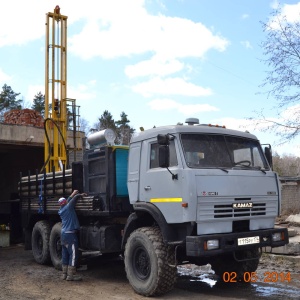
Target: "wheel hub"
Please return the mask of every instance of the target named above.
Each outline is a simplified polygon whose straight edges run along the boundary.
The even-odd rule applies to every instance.
[[[139,278],[144,280],[145,279],[149,276],[151,270],[150,261],[148,254],[143,247],[140,247],[136,249],[133,255],[133,262],[134,266],[133,266],[136,273]]]

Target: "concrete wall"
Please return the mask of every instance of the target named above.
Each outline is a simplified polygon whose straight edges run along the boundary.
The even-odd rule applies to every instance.
[[[16,125],[0,124],[0,149],[2,144],[14,144],[12,145],[21,144],[25,144],[31,146],[44,146],[44,128],[33,127],[33,126]],[[82,138],[84,138],[84,132],[77,132],[77,140],[78,138],[77,146],[82,147]],[[68,132],[67,145],[72,148],[73,146],[72,132]]]
[[[282,198],[281,209],[281,215],[299,214],[300,212],[300,182],[298,181],[292,181],[288,182],[282,182],[281,187]]]
[[[14,125],[0,124],[0,144],[10,144],[14,145],[21,144],[25,144],[38,146],[42,146],[44,142],[44,129],[31,126]]]

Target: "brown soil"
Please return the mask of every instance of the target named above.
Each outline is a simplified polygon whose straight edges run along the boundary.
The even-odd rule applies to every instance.
[[[50,300],[68,300],[125,299],[146,299],[133,291],[127,280],[122,259],[107,261],[100,257],[91,257],[83,260],[87,268],[78,272],[83,278],[83,282],[68,282],[60,279],[61,272],[55,269],[51,266],[40,265],[35,262],[30,251],[25,251],[22,244],[4,248],[0,248],[0,299],[27,300],[39,300],[43,299]],[[209,269],[192,266],[187,266],[184,274],[179,272],[177,283],[174,290],[159,299],[197,299],[204,297],[203,299],[261,299],[255,297],[260,294],[256,287],[256,284],[246,288],[239,285],[234,289],[218,285],[212,286],[200,280],[201,274],[206,271],[210,271],[208,277],[212,281],[218,280]],[[287,290],[279,293],[288,293],[293,289],[300,292],[300,277],[299,268],[294,261],[281,260],[273,256],[264,255],[257,271],[260,282],[265,277],[264,272],[291,272],[291,281],[278,284]],[[276,299],[274,293],[270,299]]]

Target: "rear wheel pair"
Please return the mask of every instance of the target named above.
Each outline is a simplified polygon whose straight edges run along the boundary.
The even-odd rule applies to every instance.
[[[34,226],[32,233],[32,250],[35,261],[40,264],[48,264],[52,262],[53,266],[57,269],[61,269],[61,222],[57,223],[51,228],[50,224],[47,220],[38,221]]]
[[[125,252],[125,267],[128,280],[135,291],[140,294],[146,296],[150,296],[161,295],[171,290],[174,286],[176,279],[177,270],[175,263],[174,249],[168,246],[164,243],[159,227],[144,227],[136,230],[131,234],[127,242]],[[47,264],[51,262],[56,269],[61,269],[61,223],[57,223],[51,228],[48,221],[43,220],[36,223],[32,232],[32,247],[33,255],[36,261],[41,264]]]

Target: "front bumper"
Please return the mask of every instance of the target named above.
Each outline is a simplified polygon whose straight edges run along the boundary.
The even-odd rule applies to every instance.
[[[289,241],[288,236],[288,232],[286,228],[278,228],[274,229],[270,229],[253,231],[249,232],[233,233],[193,236],[187,236],[186,241],[186,255],[195,257],[212,256],[235,251],[249,249],[265,247],[277,247],[286,245]],[[254,236],[259,236],[259,243],[239,246],[238,244],[238,238],[245,238],[252,237]],[[208,240],[219,240],[219,249],[207,250],[205,245]],[[282,240],[274,242],[271,235],[275,233],[280,233],[283,238]]]

